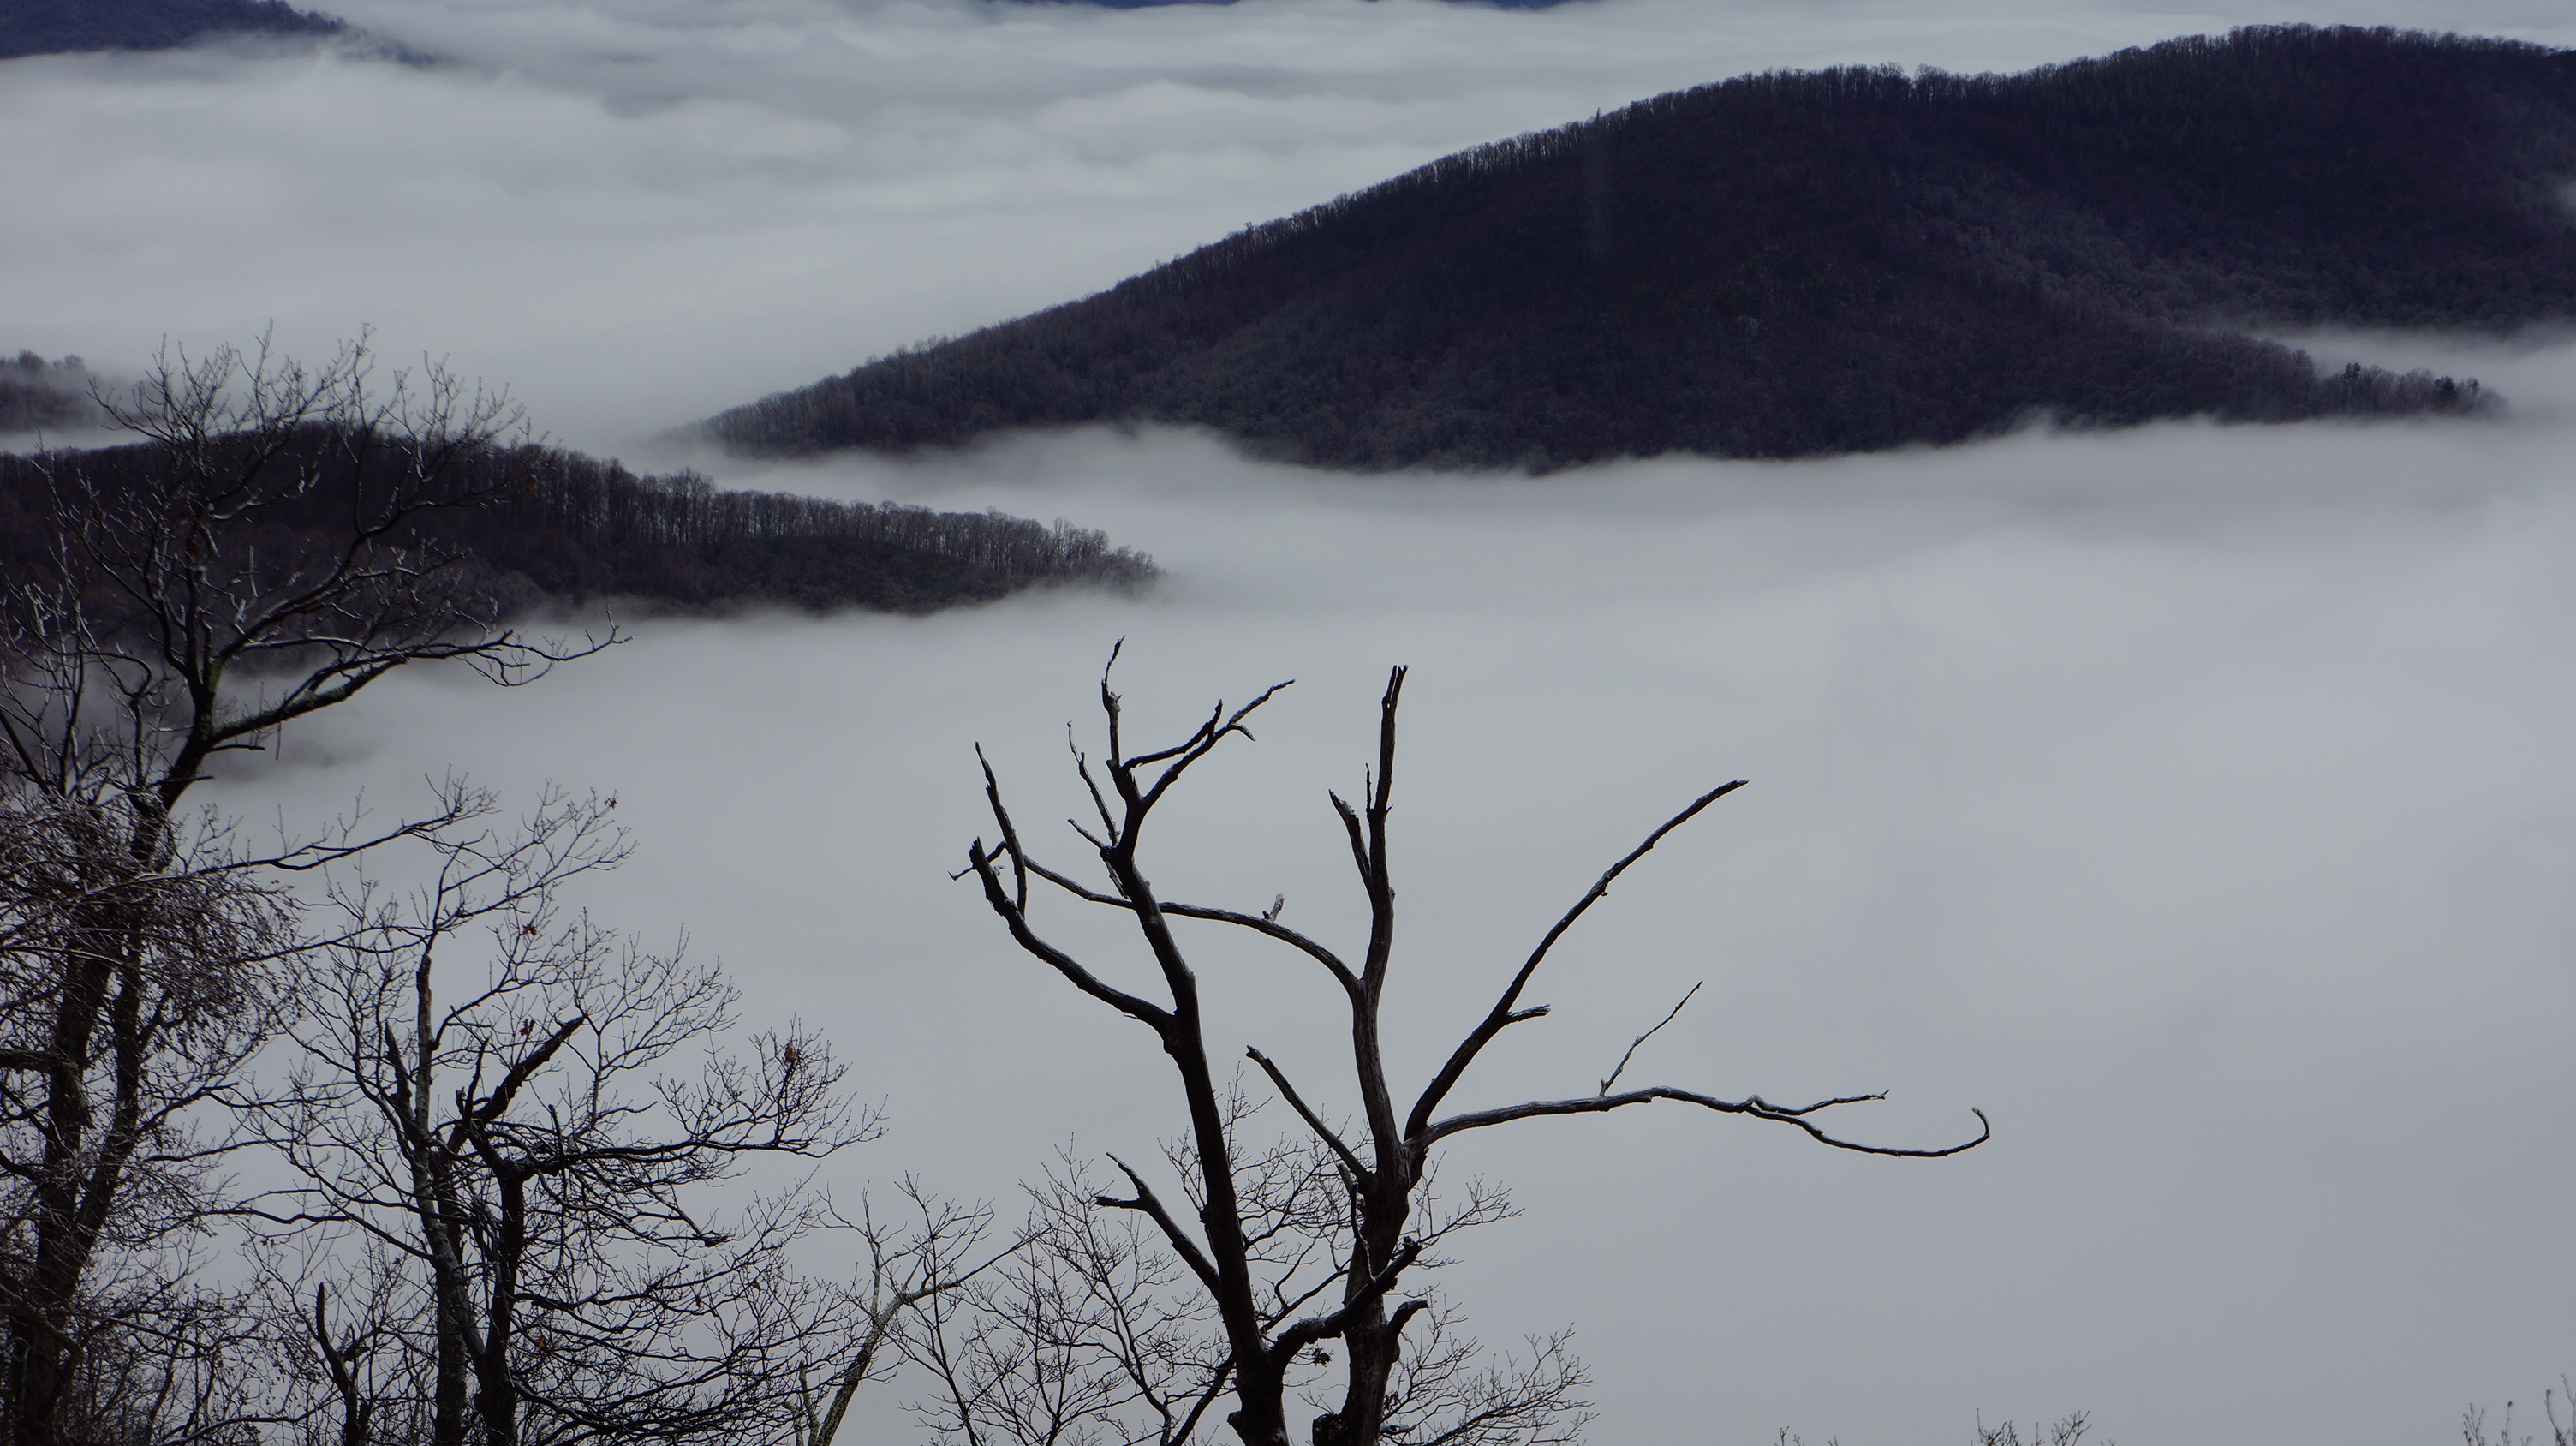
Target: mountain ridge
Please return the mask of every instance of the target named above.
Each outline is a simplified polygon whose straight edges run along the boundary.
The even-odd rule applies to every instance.
[[[2576,172],[2576,55],[2515,42],[2378,29],[2253,27],[2005,76],[1858,69],[1754,75],[1649,99],[1587,122],[1492,143],[1214,243],[1088,298],[891,356],[697,423],[698,433],[754,454],[954,446],[1002,429],[1102,422],[1207,425],[1263,455],[1333,467],[1556,467],[1629,455],[1791,456],[1965,440],[2044,414],[2114,425],[2200,413],[2241,420],[2478,410],[2494,399],[2450,379],[2353,369],[2323,376],[2292,349],[2240,333],[2244,325],[2510,325],[2576,314],[2576,217],[2560,189]]]

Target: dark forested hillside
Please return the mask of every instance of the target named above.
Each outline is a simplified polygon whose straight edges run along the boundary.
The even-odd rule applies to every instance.
[[[123,49],[136,50],[174,47],[213,33],[253,33],[287,35],[341,35],[349,28],[336,17],[295,9],[283,0],[0,0],[0,59],[47,53]]]
[[[1110,545],[1101,532],[989,513],[942,513],[915,506],[856,504],[789,495],[719,490],[697,475],[639,476],[618,465],[552,447],[492,448],[451,469],[442,484],[462,496],[506,501],[425,512],[391,544],[455,556],[452,583],[490,598],[504,617],[610,598],[660,611],[701,612],[761,604],[922,612],[1055,582],[1141,588],[1160,575],[1148,557]],[[159,460],[149,445],[33,456],[0,455],[0,573],[16,586],[53,574],[65,500],[148,488]],[[264,514],[266,533],[249,541],[280,566],[318,539],[344,536],[358,490],[377,485],[351,470],[349,450],[317,427],[301,451],[271,464],[278,473],[316,466],[322,481]],[[371,472],[400,473],[399,457],[366,463]]]
[[[765,453],[952,445],[996,429],[1108,420],[1210,425],[1270,454],[1337,467],[1546,466],[1671,451],[1779,457],[1963,439],[2039,414],[2109,425],[2200,413],[2242,420],[2477,408],[2474,385],[2356,368],[2320,376],[2303,355],[2243,334],[2250,325],[2509,325],[2576,313],[2576,55],[2517,43],[2370,29],[2247,29],[2002,77],[1864,70],[1759,75],[1659,97],[1582,124],[1487,145],[1298,215],[1250,229],[1080,302],[870,362],[851,373],[721,414],[702,428],[733,447]]]

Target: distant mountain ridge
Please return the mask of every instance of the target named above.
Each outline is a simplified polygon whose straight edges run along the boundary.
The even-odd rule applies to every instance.
[[[145,50],[175,47],[217,32],[316,37],[350,34],[348,23],[328,15],[296,9],[282,0],[0,0],[0,60],[38,54],[109,50]]]
[[[1337,468],[1548,466],[1667,452],[1776,457],[1961,440],[2040,414],[2109,425],[2195,414],[2254,420],[2478,408],[2488,400],[2471,384],[2357,368],[2320,376],[2302,355],[2242,333],[2245,327],[2466,325],[2493,329],[2576,314],[2576,55],[2516,42],[2354,28],[2256,27],[2002,77],[1855,69],[1758,75],[1658,97],[1588,122],[1491,144],[1207,247],[1084,300],[867,363],[851,373],[719,414],[697,430],[750,453],[955,446],[996,430],[1100,421],[1211,426],[1266,454]]]

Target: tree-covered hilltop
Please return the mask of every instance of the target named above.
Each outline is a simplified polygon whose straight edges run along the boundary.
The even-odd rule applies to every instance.
[[[1268,454],[1337,467],[1551,466],[1675,451],[1772,457],[1959,441],[2038,415],[2109,425],[2196,414],[2251,420],[2474,409],[2485,399],[2469,384],[2355,368],[2321,376],[2302,354],[2244,333],[2250,325],[2469,325],[2491,328],[2576,313],[2576,225],[2562,188],[2576,172],[2576,54],[2505,41],[2345,28],[2260,27],[2004,76],[1861,69],[1757,75],[1655,98],[1585,123],[1489,144],[1199,250],[1083,301],[871,361],[851,373],[719,414],[700,429],[755,454],[952,445],[997,429],[1118,420],[1208,425]]]
[[[721,490],[699,475],[639,476],[620,465],[549,446],[492,448],[451,465],[443,482],[473,504],[425,511],[391,544],[454,558],[446,585],[485,597],[500,619],[609,599],[682,614],[773,604],[820,610],[848,607],[915,613],[1001,597],[1029,587],[1068,583],[1139,589],[1161,575],[1150,559],[1087,529],[987,513],[946,513],[895,503],[871,505],[772,493]],[[0,575],[30,583],[54,572],[67,499],[148,489],[163,460],[151,444],[26,456],[0,455]],[[271,462],[280,473],[310,467],[320,479],[290,503],[271,508],[260,536],[243,539],[281,566],[346,522],[356,500],[407,468],[398,448],[363,453],[326,427],[314,427],[298,442],[300,452]],[[100,598],[94,609],[112,613],[113,599]]]
[[[296,36],[338,36],[350,32],[345,21],[322,13],[299,10],[281,0],[0,0],[0,59],[61,52],[162,49],[185,44],[212,34],[242,33]]]

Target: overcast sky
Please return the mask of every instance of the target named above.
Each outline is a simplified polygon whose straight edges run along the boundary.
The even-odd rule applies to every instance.
[[[1450,1286],[1492,1341],[1573,1324],[1596,1373],[1601,1443],[1966,1443],[1973,1423],[2086,1410],[2127,1444],[2451,1440],[2464,1405],[2526,1402],[2576,1364],[2568,1108],[2576,1102],[2576,566],[2576,346],[2348,336],[2304,339],[2316,352],[2473,373],[2515,400],[2505,421],[2021,436],[1972,447],[1802,464],[1639,463],[1550,478],[1343,478],[1245,462],[1198,435],[1030,437],[950,460],[706,466],[724,482],[1072,518],[1155,553],[1173,578],[1146,601],[1062,594],[939,616],[645,625],[633,645],[511,695],[427,674],[385,681],[227,795],[259,815],[398,805],[451,764],[524,796],[545,778],[616,791],[642,850],[586,902],[651,941],[685,927],[743,979],[754,1017],[799,1011],[830,1028],[896,1129],[843,1167],[845,1186],[914,1170],[961,1196],[1002,1196],[1064,1140],[1125,1154],[1178,1127],[1160,1058],[1012,949],[952,870],[981,821],[969,743],[983,740],[1028,821],[1073,811],[1061,746],[1115,637],[1139,737],[1186,729],[1212,701],[1299,679],[1169,812],[1148,869],[1169,895],[1261,908],[1330,934],[1356,915],[1325,788],[1356,788],[1387,665],[1413,663],[1397,824],[1404,930],[1393,1023],[1399,1074],[1427,1069],[1554,916],[1646,829],[1714,781],[1754,780],[1637,868],[1536,986],[1557,1013],[1494,1052],[1462,1103],[1581,1092],[1694,980],[1709,987],[1631,1072],[1721,1094],[1894,1093],[1847,1128],[1906,1144],[1954,1137],[1988,1111],[1996,1142],[1946,1163],[1842,1157],[1745,1123],[1660,1108],[1459,1142],[1448,1168],[1510,1183],[1527,1213],[1466,1243]],[[1467,145],[1750,69],[1859,61],[2005,70],[2263,18],[2439,25],[2576,44],[2564,5],[2508,0],[2190,11],[2104,4],[1594,2],[1541,13],[1331,0],[1129,11],[794,0],[384,3],[338,8],[449,65],[223,51],[0,63],[0,342],[130,372],[164,335],[198,347],[275,328],[308,354],[370,323],[395,357],[427,351],[518,391],[559,440],[643,462],[659,429],[895,348],[1084,294],[1193,246]],[[1330,1095],[1333,1000],[1292,962],[1209,942],[1219,1045],[1257,1044]]]

